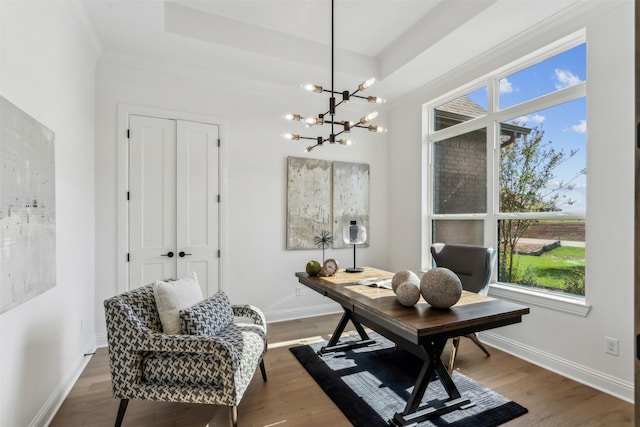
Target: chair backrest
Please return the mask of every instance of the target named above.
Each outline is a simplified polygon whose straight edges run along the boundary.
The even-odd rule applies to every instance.
[[[488,293],[488,287],[492,274],[493,258],[496,252],[491,248],[481,246],[435,243],[431,247],[431,253],[437,266],[447,268],[455,273],[460,279],[464,290],[485,295]]]
[[[132,391],[138,382],[140,374],[137,368],[140,364],[141,352],[137,351],[142,340],[142,336],[150,331],[161,332],[162,327],[156,304],[152,285],[147,285],[110,298],[104,301],[107,332],[108,349],[114,396],[118,398],[128,398],[133,395]]]

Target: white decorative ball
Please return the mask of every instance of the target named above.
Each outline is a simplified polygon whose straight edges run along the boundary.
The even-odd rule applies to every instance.
[[[459,277],[449,269],[441,267],[437,267],[425,272],[420,282],[420,291],[425,300],[432,306],[438,308],[449,308],[458,302],[462,293],[462,286]]]
[[[396,292],[398,287],[401,283],[408,282],[414,283],[417,286],[419,286],[420,280],[416,274],[411,271],[407,270],[403,270],[394,274],[391,283],[393,292]]]
[[[407,306],[413,306],[417,303],[420,298],[420,294],[421,294],[419,286],[415,283],[411,282],[403,282],[397,286],[396,293],[396,298],[402,305]]]

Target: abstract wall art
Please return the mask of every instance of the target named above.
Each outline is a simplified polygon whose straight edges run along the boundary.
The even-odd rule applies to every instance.
[[[348,225],[353,220],[369,229],[369,164],[353,163],[293,157],[287,157],[287,237],[286,249],[318,249],[313,238],[328,230],[333,238],[332,248],[340,248],[351,247],[343,242],[342,234],[344,225]],[[362,246],[369,246],[369,239]]]
[[[349,225],[351,220],[356,220],[358,225],[363,225],[367,231],[367,239],[365,243],[359,246],[369,246],[370,231],[369,226],[369,194],[370,172],[368,164],[333,161],[333,248],[338,248],[351,247],[343,241],[343,227]]]
[[[56,242],[54,133],[4,98],[0,98],[0,314],[56,286]]]
[[[314,237],[322,231],[331,229],[331,161],[293,157],[287,157],[287,226],[286,249],[310,249],[315,248]]]

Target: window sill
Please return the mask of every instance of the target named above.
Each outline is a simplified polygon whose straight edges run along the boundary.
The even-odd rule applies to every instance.
[[[498,283],[491,283],[489,290],[489,296],[500,298],[504,298],[561,312],[563,312],[579,316],[586,317],[592,307],[587,304],[583,298],[576,298],[547,293],[543,291],[536,291],[514,286],[505,285]]]

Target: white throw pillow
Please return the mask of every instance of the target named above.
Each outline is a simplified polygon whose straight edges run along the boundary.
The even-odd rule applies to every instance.
[[[202,292],[195,272],[192,272],[188,277],[173,281],[156,281],[154,285],[154,294],[157,308],[163,328],[163,332],[167,334],[182,334],[180,322],[179,311],[193,306],[203,300]]]

